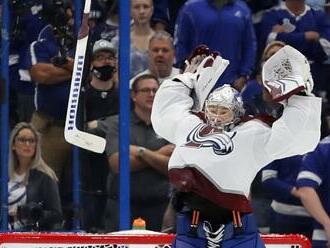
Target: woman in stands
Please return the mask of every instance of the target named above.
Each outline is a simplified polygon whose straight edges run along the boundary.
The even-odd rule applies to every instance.
[[[153,0],[131,0],[131,14],[133,23],[131,27],[131,65],[130,76],[131,78],[141,72],[148,68],[148,49],[149,41],[155,32],[151,27],[151,19],[153,12]]]
[[[8,204],[9,226],[9,230],[39,230],[37,231],[48,230],[46,231],[57,229],[61,227],[62,217],[62,212],[57,182],[57,178],[54,172],[43,160],[41,155],[40,137],[33,125],[23,122],[17,124],[11,133],[10,141],[9,160]]]

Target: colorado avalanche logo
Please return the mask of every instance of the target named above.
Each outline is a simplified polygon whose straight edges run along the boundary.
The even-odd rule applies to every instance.
[[[200,124],[194,128],[190,133],[187,138],[187,143],[184,144],[184,146],[189,147],[201,148],[206,147],[212,147],[215,154],[220,155],[225,155],[230,153],[233,151],[234,145],[232,140],[236,133],[237,132],[229,133],[225,133],[221,131],[217,131],[217,130],[208,125]]]

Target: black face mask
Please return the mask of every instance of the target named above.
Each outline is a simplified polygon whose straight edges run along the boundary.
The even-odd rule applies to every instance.
[[[94,66],[92,69],[92,71],[96,78],[97,78],[102,81],[107,81],[112,78],[114,74],[116,71],[115,67],[108,65],[103,66],[98,67]]]

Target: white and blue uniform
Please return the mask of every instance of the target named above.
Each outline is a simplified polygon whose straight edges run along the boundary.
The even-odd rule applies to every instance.
[[[266,44],[274,40],[281,41],[295,48],[303,54],[304,54],[310,63],[312,73],[315,84],[315,92],[326,90],[329,94],[330,90],[328,84],[328,69],[324,63],[330,55],[329,45],[330,47],[330,25],[329,18],[324,11],[313,9],[307,5],[305,5],[305,9],[303,13],[296,17],[286,6],[284,0],[280,5],[271,9],[264,14],[261,24],[260,33],[260,45],[262,48],[266,46]],[[310,31],[317,32],[320,36],[318,40],[312,41],[305,38],[305,33]],[[281,25],[285,28],[285,32],[276,33],[272,31],[274,25]]]
[[[61,82],[63,83],[52,84],[52,85],[39,84],[36,81],[36,91],[35,96],[36,110],[41,113],[45,114],[52,117],[57,120],[65,120],[66,113],[69,94],[70,88],[70,82],[66,81]],[[26,62],[26,67],[29,68],[38,63],[51,63],[51,59],[55,56],[60,56],[60,49],[55,37],[53,33],[53,28],[51,25],[47,25],[41,32],[38,39],[30,45],[30,49]]]
[[[281,117],[270,127],[258,119],[251,119],[236,126],[229,132],[217,130],[208,125],[199,117],[191,113],[194,101],[190,96],[191,88],[175,78],[171,80],[165,80],[156,94],[154,101],[151,118],[154,129],[160,135],[176,146],[169,162],[169,179],[178,191],[192,193],[206,200],[221,209],[226,209],[232,211],[237,211],[242,214],[243,231],[237,236],[232,234],[233,221],[219,224],[225,224],[225,229],[222,247],[265,247],[260,239],[255,222],[250,214],[252,211],[248,198],[252,181],[260,169],[274,160],[312,151],[317,145],[320,135],[320,124],[321,102],[320,98],[294,95],[290,97]],[[183,220],[177,217],[179,233],[176,238],[176,247],[206,247],[206,241],[205,235],[189,239],[186,226],[187,220],[187,214]],[[198,221],[197,234],[200,223]]]
[[[330,158],[330,136],[328,136],[322,140],[314,151],[306,155],[303,160],[302,166],[297,178],[297,187],[313,187],[317,192],[324,208],[328,215],[330,215],[330,197],[329,193],[330,189],[330,182],[329,178],[330,172],[330,168],[329,164]],[[314,221],[314,228],[312,238],[313,243],[313,247],[327,247],[326,245],[328,241],[326,236],[322,225],[316,221]]]
[[[10,60],[9,58],[10,71],[9,75],[10,77],[10,88],[15,91],[16,103],[15,101],[16,106],[12,104],[9,106],[14,106],[17,117],[17,121],[30,121],[32,113],[34,109],[34,103],[33,98],[34,94],[35,84],[32,80],[26,66],[26,59],[30,44],[38,38],[39,33],[45,25],[44,21],[41,16],[42,4],[40,0],[29,0],[25,7],[25,3],[21,2],[16,5],[11,6],[11,20],[13,20],[13,24],[15,31],[11,30],[10,47]],[[12,96],[11,99],[15,99]]]
[[[322,39],[330,42],[330,25],[324,11],[318,11],[311,8],[307,5],[305,5],[305,10],[300,16],[294,16],[288,9],[283,2],[280,6],[274,7],[265,13],[262,20],[261,31],[262,46],[274,40],[282,41],[295,48],[306,56],[309,61],[316,61],[318,62],[327,59],[326,51],[326,47],[322,45]],[[314,31],[320,33],[320,41],[316,42],[311,42],[305,39],[305,33],[308,31]],[[271,31],[274,25],[281,25],[286,28],[286,32],[276,33]]]
[[[303,234],[308,237],[311,237],[312,227],[312,218],[306,210],[299,199],[291,194],[292,189],[296,186],[296,179],[301,166],[302,156],[298,155],[296,156],[290,157],[274,161],[262,170],[262,182],[264,187],[273,199],[271,206],[273,211],[272,216],[272,220],[270,224],[270,233],[290,234],[295,233]]]

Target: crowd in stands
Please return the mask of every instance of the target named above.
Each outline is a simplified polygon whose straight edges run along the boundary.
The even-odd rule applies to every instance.
[[[313,93],[323,98],[322,135],[323,140],[317,150],[305,159],[301,156],[275,161],[259,173],[252,188],[251,199],[261,232],[291,233],[300,232],[311,238],[330,240],[330,208],[326,202],[330,190],[328,180],[330,164],[327,159],[330,128],[330,2],[326,0],[183,0],[179,1],[159,0],[131,0],[131,21],[130,82],[122,82],[118,76],[119,22],[119,0],[94,0],[89,18],[90,32],[85,80],[83,84],[79,117],[81,127],[90,132],[105,137],[107,141],[106,150],[102,155],[83,150],[81,154],[82,182],[81,186],[82,200],[82,229],[91,232],[106,232],[118,230],[119,207],[118,142],[119,84],[129,83],[131,91],[130,155],[132,219],[141,217],[146,220],[148,230],[161,231],[165,224],[167,230],[176,230],[169,227],[175,211],[162,217],[171,199],[172,190],[167,178],[167,164],[174,146],[155,134],[150,121],[151,110],[154,96],[159,86],[164,80],[180,73],[194,48],[203,43],[230,61],[230,65],[219,79],[216,86],[226,83],[240,91],[248,114],[267,115],[276,120],[281,114],[281,106],[270,102],[261,84],[261,65],[280,48],[287,44],[293,46],[306,56],[310,64],[315,85]],[[16,215],[17,207],[33,201],[46,212],[38,222],[43,223],[43,218],[53,218],[55,229],[59,229],[58,220],[63,218],[62,228],[69,231],[72,220],[72,146],[64,140],[64,125],[74,59],[75,39],[73,24],[73,1],[19,0],[11,2],[10,65],[10,123],[13,130],[9,153],[18,155],[10,164],[9,200],[17,182],[26,194],[15,206],[15,215],[9,207],[12,229],[22,224]],[[15,163],[20,165],[19,146],[30,148],[34,158],[28,160],[23,172]],[[35,184],[34,180],[47,185],[48,193],[28,192]],[[311,209],[311,197],[319,201],[319,209]],[[23,132],[29,137],[19,139]],[[302,190],[308,191],[302,200]],[[316,227],[312,225],[313,217],[317,222]]]

